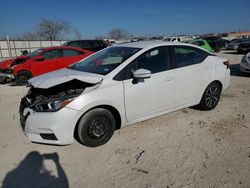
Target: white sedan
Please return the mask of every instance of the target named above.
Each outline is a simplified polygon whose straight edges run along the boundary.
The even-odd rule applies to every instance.
[[[19,110],[22,129],[27,137],[33,142],[63,145],[69,144],[73,142],[74,138],[83,144],[90,147],[95,147],[106,143],[112,136],[115,130],[125,126],[187,107],[194,106],[202,110],[210,110],[216,107],[219,101],[221,93],[229,86],[230,80],[230,74],[229,63],[226,59],[218,57],[199,47],[189,44],[165,42],[139,42],[124,44],[104,49],[81,61],[70,66],[70,67],[46,74],[29,80],[30,89],[28,93],[21,101]]]

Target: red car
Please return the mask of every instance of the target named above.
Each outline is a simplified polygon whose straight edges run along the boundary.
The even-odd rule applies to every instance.
[[[83,49],[74,47],[64,46],[57,47],[51,47],[40,49],[38,49],[31,53],[26,56],[21,56],[14,59],[11,59],[0,62],[0,74],[1,80],[6,79],[14,79],[17,85],[22,85],[26,83],[28,79],[46,73],[60,69],[68,66],[73,63],[85,58],[93,53],[93,52]]]

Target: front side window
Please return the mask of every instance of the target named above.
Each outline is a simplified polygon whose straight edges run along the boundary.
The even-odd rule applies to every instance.
[[[139,69],[143,69],[150,70],[152,74],[165,71],[168,70],[170,70],[170,58],[169,51],[168,47],[159,47],[150,50],[144,53],[137,58],[121,71],[115,78],[115,80],[124,80],[132,78],[132,76],[133,72]]]
[[[202,50],[196,48],[185,46],[175,46],[174,48],[174,52],[175,64],[177,68],[183,67],[200,63],[204,61],[209,54],[206,52]]]
[[[34,51],[33,52],[28,54],[27,56],[30,58],[32,58],[40,54],[43,50],[44,49],[38,49]]]
[[[53,59],[62,57],[62,51],[60,50],[50,50],[46,52],[43,54],[43,57],[46,59]]]
[[[109,73],[126,60],[140,50],[140,48],[124,47],[111,47],[101,51],[100,51],[89,57],[74,65],[70,67],[70,69],[87,72],[105,75]]]

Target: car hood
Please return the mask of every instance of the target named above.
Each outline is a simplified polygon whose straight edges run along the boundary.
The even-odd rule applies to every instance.
[[[55,71],[36,77],[33,78],[28,81],[33,87],[43,89],[47,89],[57,85],[72,81],[73,80],[77,80],[85,83],[96,84],[103,80],[103,75],[96,74],[85,72],[73,70],[65,68],[63,69],[62,69]]]
[[[0,62],[0,68],[9,68],[7,69],[11,68],[12,63],[16,60],[19,59],[28,59],[28,56],[19,56],[19,57],[7,59],[3,61]]]

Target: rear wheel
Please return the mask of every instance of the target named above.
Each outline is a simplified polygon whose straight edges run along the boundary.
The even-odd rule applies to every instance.
[[[217,105],[219,101],[221,93],[221,89],[222,89],[219,83],[215,82],[211,82],[213,83],[210,83],[204,92],[200,103],[198,106],[199,109],[204,110],[210,110],[214,109]]]
[[[80,120],[78,128],[78,136],[81,143],[89,147],[94,147],[102,145],[109,141],[113,134],[115,129],[115,125],[116,125],[115,119],[111,112],[105,109],[101,108],[96,108],[86,113]]]
[[[25,85],[30,78],[32,78],[32,74],[28,71],[21,71],[19,72],[18,72],[15,79],[16,85]]]
[[[0,75],[0,84],[5,84],[7,80],[7,78],[5,77],[1,77]]]

